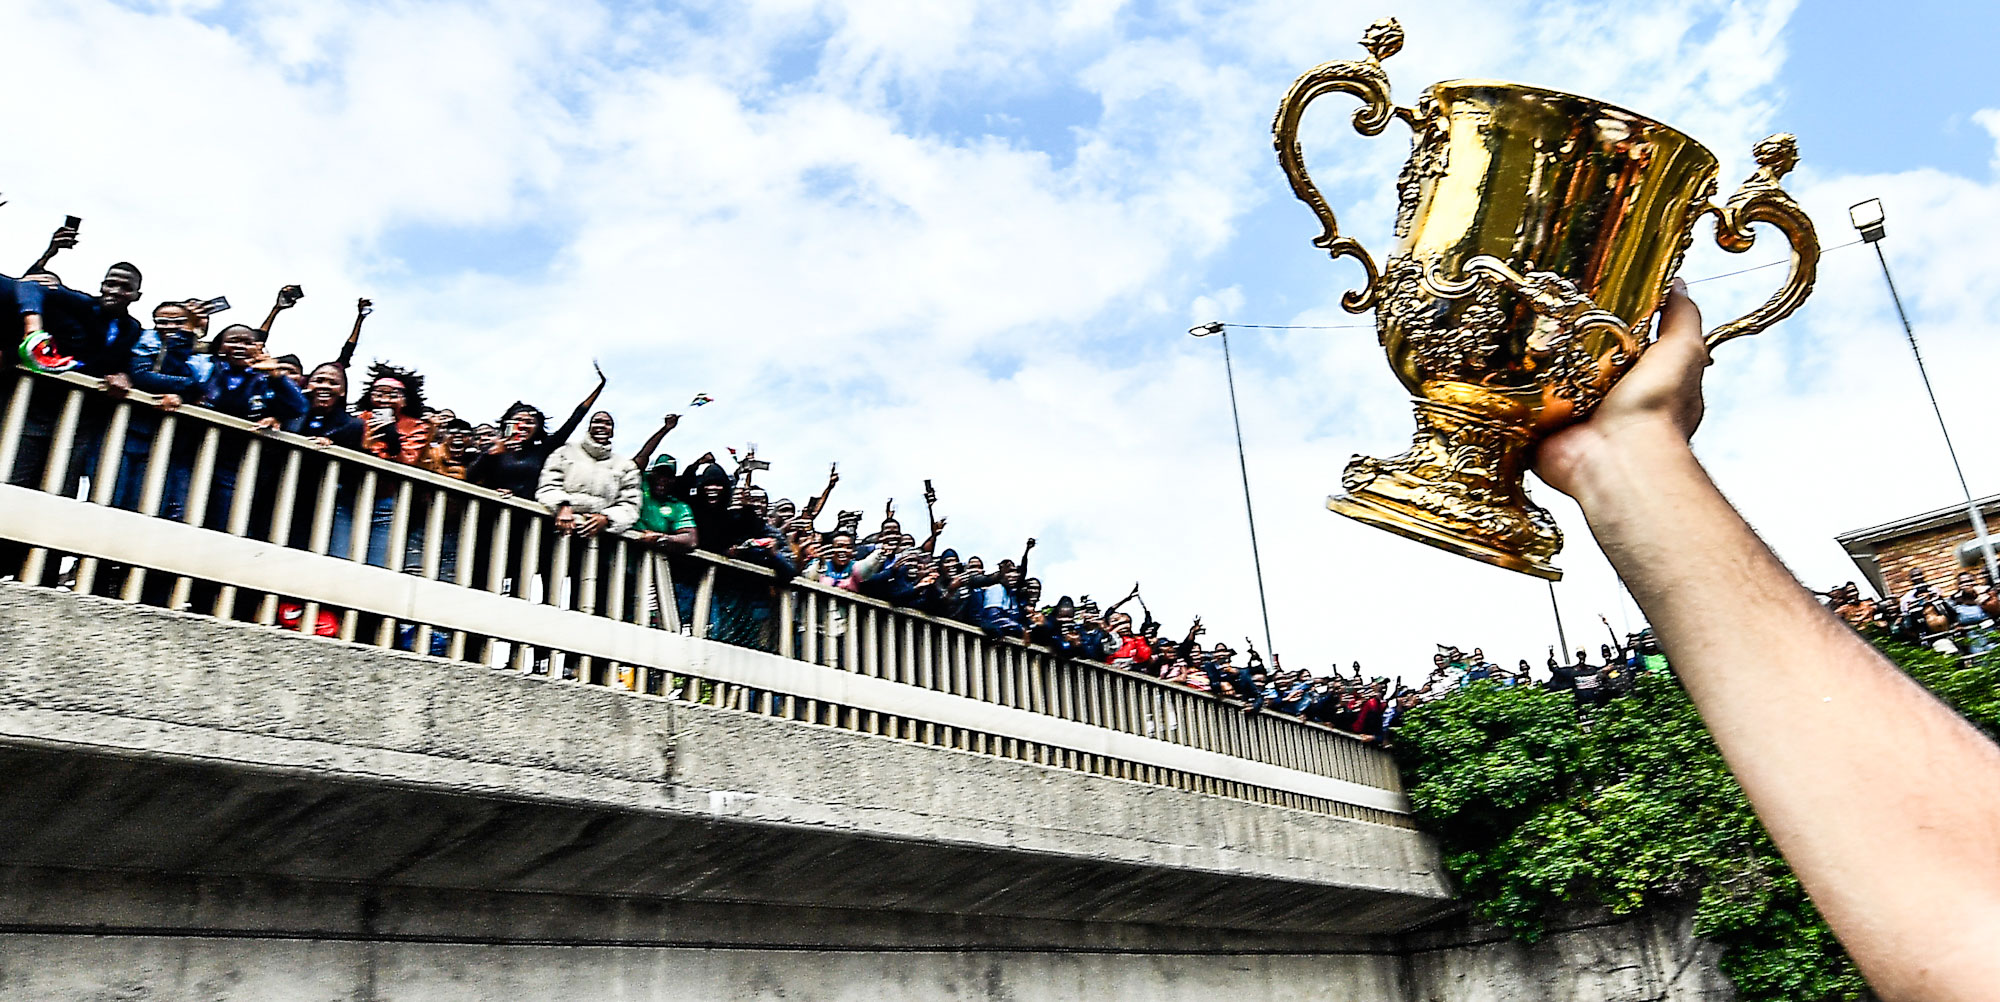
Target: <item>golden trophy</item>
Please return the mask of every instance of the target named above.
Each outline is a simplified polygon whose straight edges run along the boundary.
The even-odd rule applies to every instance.
[[[1522,480],[1540,440],[1587,415],[1651,342],[1650,324],[1704,214],[1716,215],[1716,240],[1726,251],[1743,252],[1753,245],[1752,223],[1769,223],[1791,242],[1790,272],[1781,290],[1748,315],[1712,329],[1708,345],[1762,330],[1796,310],[1813,288],[1819,249],[1812,221],[1778,183],[1798,160],[1794,136],[1773,135],[1755,146],[1757,169],[1724,204],[1716,204],[1718,161],[1708,149],[1661,123],[1594,99],[1504,82],[1459,79],[1432,85],[1412,108],[1393,106],[1382,62],[1402,48],[1403,31],[1393,18],[1371,24],[1362,42],[1369,58],[1325,63],[1300,76],[1283,99],[1273,125],[1277,157],[1297,196],[1312,209],[1325,229],[1313,244],[1363,266],[1367,284],[1341,297],[1348,312],[1375,310],[1378,335],[1392,368],[1415,399],[1417,431],[1410,450],[1391,459],[1353,456],[1328,508],[1372,525],[1489,563],[1553,580],[1562,575],[1550,562],[1563,541],[1551,515],[1528,499]],[[1396,245],[1380,267],[1356,239],[1341,234],[1334,214],[1306,173],[1296,135],[1301,115],[1312,99],[1336,90],[1364,101],[1351,120],[1359,134],[1378,135],[1396,118],[1413,130],[1412,151],[1397,179]]]

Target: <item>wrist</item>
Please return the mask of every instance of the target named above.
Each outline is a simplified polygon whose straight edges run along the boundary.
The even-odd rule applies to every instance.
[[[1588,517],[1616,508],[1630,500],[1636,493],[1657,491],[1663,481],[1691,474],[1700,475],[1700,468],[1683,433],[1668,420],[1627,421],[1605,429],[1592,429],[1586,438],[1568,438],[1560,443],[1560,456],[1537,466],[1545,481],[1573,498]]]

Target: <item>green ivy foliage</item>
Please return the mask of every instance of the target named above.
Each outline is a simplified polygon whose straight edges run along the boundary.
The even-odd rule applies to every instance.
[[[1642,673],[1633,691],[1580,718],[1569,695],[1479,681],[1412,711],[1399,730],[1396,751],[1416,813],[1441,844],[1447,867],[1477,914],[1526,942],[1540,938],[1548,917],[1581,906],[1603,907],[1620,916],[1656,906],[1694,904],[1694,932],[1723,946],[1721,965],[1744,1002],[1831,1002],[1866,998],[1866,986],[1759,824],[1684,691],[1669,673]],[[2000,735],[2000,653],[1965,662],[1921,648],[1884,645],[1886,654],[1990,734]]]

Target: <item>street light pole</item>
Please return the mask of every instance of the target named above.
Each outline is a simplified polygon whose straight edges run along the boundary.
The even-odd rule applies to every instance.
[[[1234,425],[1249,533],[1262,617],[1268,653],[1274,653],[1268,614],[1268,606],[1255,527],[1247,469],[1233,377],[1233,365],[1230,354],[1225,325],[1218,321],[1189,329],[1189,335],[1201,338],[1215,333],[1221,336],[1225,358],[1225,368]]]
[[[1887,285],[1939,425],[1943,439],[1966,501],[1967,510],[1983,555],[1989,580],[2000,584],[2000,563],[1997,563],[1984,518],[1970,491],[1933,389],[1912,327],[1879,243],[1886,234],[1885,213],[1878,198],[1850,205],[1850,218],[1863,239],[1875,250]]]

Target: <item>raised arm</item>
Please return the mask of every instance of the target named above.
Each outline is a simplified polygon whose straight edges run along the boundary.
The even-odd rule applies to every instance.
[[[1105,622],[1109,621],[1114,613],[1124,605],[1130,603],[1139,596],[1139,583],[1135,582],[1133,589],[1125,596],[1105,610],[1101,617]]]
[[[823,510],[829,499],[832,491],[839,481],[839,476],[836,463],[831,464],[828,480],[825,489],[820,495],[809,500],[803,512],[807,518],[816,522],[819,515]]]
[[[1596,538],[1639,604],[1759,817],[1823,915],[1878,994],[1886,1000],[1987,1000],[2000,979],[2000,749],[1815,602],[1714,487],[1686,442],[1701,417],[1700,379],[1707,360],[1698,312],[1678,283],[1662,318],[1662,335],[1588,421],[1549,438],[1538,451],[1541,478],[1578,501]]]
[[[1023,553],[1018,565],[1021,580],[1024,584],[1029,578],[1028,564],[1029,556],[1037,542],[1034,537],[1030,537],[1026,540]]]
[[[267,342],[270,329],[281,312],[292,308],[303,295],[301,287],[296,285],[287,285],[281,287],[267,316],[258,328],[265,336],[259,340]]]
[[[1600,613],[1600,621],[1605,627],[1610,638],[1610,645],[1615,653],[1622,659],[1626,653],[1624,644],[1616,632],[1611,627],[1606,616]]]
[[[936,545],[947,523],[946,519],[934,517],[931,522],[931,527],[929,535],[918,548],[927,553],[934,553]]]
[[[338,364],[344,368],[350,367],[357,348],[364,320],[372,311],[372,301],[366,298],[358,298],[356,315],[351,331],[336,360]]]
[[[1186,636],[1183,640],[1179,649],[1184,653],[1192,650],[1199,637],[1204,631],[1200,616],[1196,615]]]
[[[566,443],[568,439],[581,424],[585,416],[595,404],[607,384],[607,378],[598,364],[593,360],[593,368],[598,377],[598,384],[576,407],[563,423],[546,440],[549,448],[554,449]]]
[[[677,414],[667,414],[661,426],[643,443],[640,450],[634,457],[634,464],[642,473],[647,469],[655,451],[666,435],[676,428],[681,416]]]
[[[49,263],[58,252],[65,249],[73,248],[78,243],[78,229],[66,223],[54,231],[45,250],[23,274],[32,275],[45,271]]]

